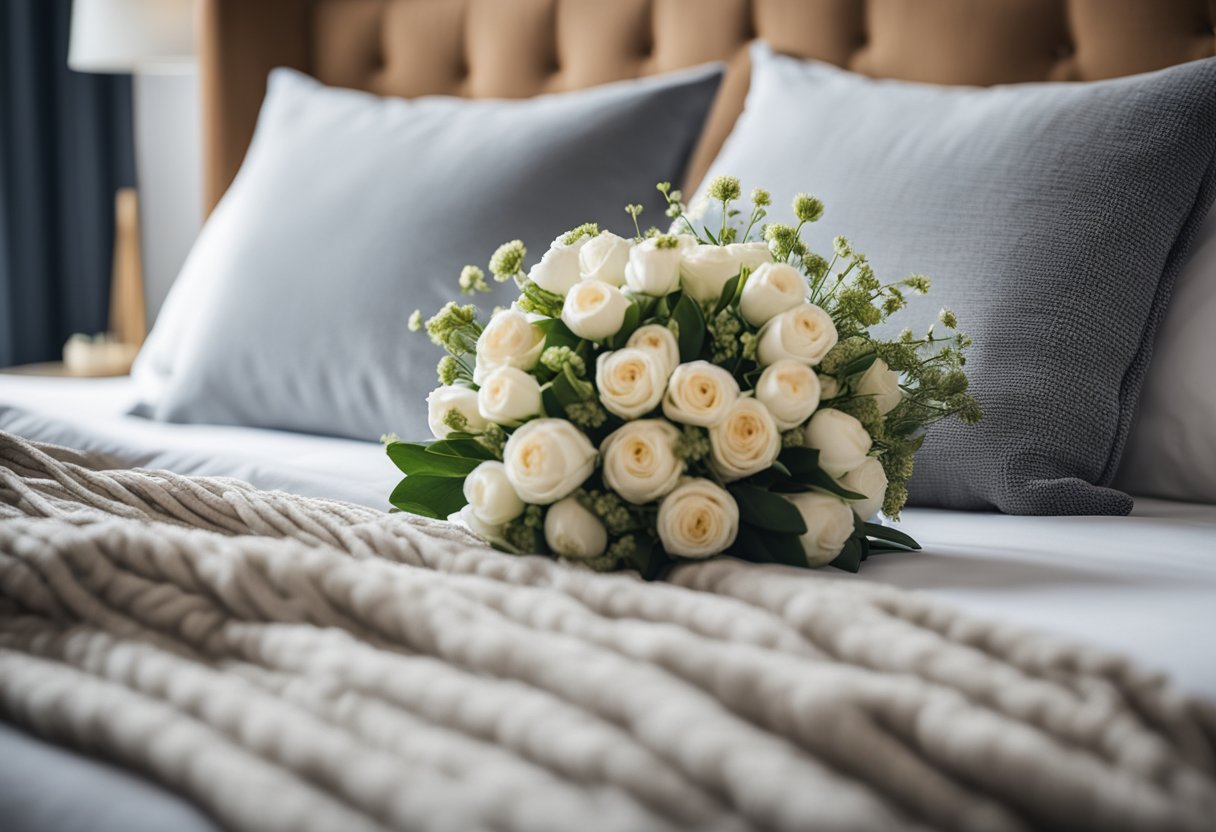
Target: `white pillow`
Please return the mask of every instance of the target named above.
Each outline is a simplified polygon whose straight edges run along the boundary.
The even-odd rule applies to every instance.
[[[1216,209],[1210,211],[1193,245],[1193,252],[1178,278],[1157,339],[1134,424],[1115,485],[1129,493],[1195,502],[1216,503]]]

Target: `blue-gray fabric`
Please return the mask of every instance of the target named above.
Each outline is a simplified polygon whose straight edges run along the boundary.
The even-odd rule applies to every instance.
[[[150,340],[148,363],[172,365],[162,396],[142,409],[168,421],[237,424],[372,439],[392,430],[403,437],[428,437],[425,397],[436,385],[437,348],[405,326],[413,308],[429,314],[458,295],[457,278],[463,264],[485,266],[498,243],[522,238],[533,264],[558,234],[587,221],[624,233],[633,226],[623,206],[642,202],[651,220],[666,222],[655,183],[680,179],[720,82],[721,66],[711,65],[680,73],[522,101],[426,98],[409,101],[329,88],[290,70],[275,70],[246,162],[189,256],[174,292],[162,317],[180,332],[167,360],[159,336]],[[478,301],[487,309],[510,302],[518,290],[509,285]]]
[[[1150,361],[1153,339],[1188,247],[1216,192],[1216,58],[1111,81],[955,88],[868,79],[827,65],[778,56],[761,44],[753,49],[753,77],[744,113],[710,173],[740,176],[745,189],[761,185],[773,191],[775,220],[789,220],[789,202],[798,190],[822,197],[827,211],[806,237],[814,250],[830,253],[832,236],[842,234],[867,255],[883,282],[922,272],[933,279],[932,292],[892,319],[893,329],[927,327],[941,306],[952,308],[975,342],[967,368],[986,419],[974,428],[949,420],[930,429],[910,489],[913,504],[1031,514],[1127,514],[1132,498],[1110,487]]]

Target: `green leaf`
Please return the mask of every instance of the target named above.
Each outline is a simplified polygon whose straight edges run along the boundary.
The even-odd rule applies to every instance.
[[[860,569],[862,559],[862,548],[857,537],[850,537],[846,542],[839,555],[827,565],[852,573],[857,573]]]
[[[871,352],[853,359],[842,367],[836,374],[838,378],[844,378],[867,371],[878,357],[876,352]]]
[[[401,471],[408,475],[423,475],[437,477],[463,478],[479,465],[482,459],[432,453],[427,446],[418,443],[392,442],[386,446],[387,455]]]
[[[427,452],[432,454],[480,460],[493,460],[497,458],[493,452],[474,439],[468,438],[449,438],[443,440],[439,440],[426,445]]]
[[[651,581],[658,579],[671,564],[671,561],[654,539],[649,539],[639,542],[634,552],[628,560],[629,565],[636,569],[644,580]]]
[[[863,500],[866,496],[848,490],[839,485],[832,477],[821,469],[818,464],[818,450],[804,447],[785,448],[778,458],[788,468],[795,482],[806,487],[819,489],[849,500]]]
[[[799,535],[807,533],[805,521],[796,507],[787,499],[769,491],[749,485],[733,485],[728,489],[737,502],[742,520],[758,528],[773,532]]]
[[[705,334],[705,325],[703,315],[699,306],[693,299],[686,295],[681,295],[679,300],[674,306],[671,317],[678,323],[678,338],[680,357],[681,362],[689,362],[697,359],[700,355]]]
[[[722,311],[734,300],[740,281],[740,275],[736,275],[728,280],[724,286],[721,294],[715,305],[714,310],[715,315]]]
[[[868,522],[864,523],[865,534],[869,537],[907,549],[918,550],[922,548],[919,543],[910,536],[893,528],[875,523]]]
[[[551,383],[551,388],[557,400],[563,409],[571,405],[585,400],[582,392],[565,372],[556,375]],[[589,388],[589,384],[585,382],[579,382],[585,387]]]
[[[621,327],[607,342],[610,349],[619,349],[624,347],[629,338],[639,326],[641,319],[641,308],[635,299],[626,311]]]
[[[748,561],[758,563],[777,563],[790,566],[806,568],[805,552],[797,535],[776,533],[761,529],[746,523],[740,523],[736,540],[730,551],[735,556]]]
[[[576,349],[582,339],[577,336],[567,327],[563,321],[557,318],[551,318],[535,322],[535,326],[545,333],[544,349],[562,346]]]
[[[463,493],[463,479],[453,477],[418,475],[411,475],[404,478],[390,495],[389,501],[395,507],[403,511],[437,519],[445,519],[450,515],[460,510],[467,502]]]
[[[565,411],[558,395],[551,384],[542,388],[542,404],[545,415],[550,418],[565,418]]]

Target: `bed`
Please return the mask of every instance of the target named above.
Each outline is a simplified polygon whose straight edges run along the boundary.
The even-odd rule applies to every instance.
[[[1087,80],[1130,74],[1213,54],[1212,11],[1201,2],[1068,2],[1002,3],[982,7],[940,1],[911,11],[900,2],[757,0],[585,2],[416,0],[203,0],[200,9],[207,205],[213,208],[236,173],[251,138],[269,69],[282,65],[308,72],[328,84],[408,97],[426,94],[518,98],[677,69],[713,60],[728,61],[727,79],[690,165],[689,184],[694,186],[720,147],[742,105],[748,77],[746,45],[759,36],[782,52],[825,60],[868,74],[942,83],[988,84],[1034,80]],[[1216,626],[1216,506],[1139,498],[1130,517],[1030,517],[913,508],[904,515],[905,528],[925,546],[923,552],[876,557],[852,580],[919,591],[973,614],[1117,652],[1199,698],[1216,701],[1216,665],[1204,634]],[[163,469],[183,475],[236,478],[256,487],[381,509],[398,476],[378,443],[242,427],[165,424],[129,414],[138,394],[129,379],[50,379],[0,375],[0,432],[95,454],[119,468]],[[216,823],[188,801],[93,757],[60,748],[0,722],[0,815],[12,829],[210,829]],[[683,25],[691,14],[703,23]]]

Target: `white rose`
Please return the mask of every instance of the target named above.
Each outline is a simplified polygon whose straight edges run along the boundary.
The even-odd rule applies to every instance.
[[[900,386],[900,378],[899,374],[891,370],[883,359],[877,358],[874,362],[865,372],[857,384],[855,391],[859,394],[873,396],[880,413],[884,415],[896,407],[902,399],[903,395]]]
[[[783,358],[792,358],[814,366],[818,364],[832,347],[837,344],[838,334],[830,316],[818,306],[808,303],[804,303],[779,314],[767,322],[760,330],[757,351],[758,364],[765,366]]]
[[[872,443],[871,437],[862,425],[855,417],[833,408],[824,408],[816,412],[808,422],[805,432],[805,445],[819,451],[819,466],[832,477],[840,477],[861,465],[866,459]]]
[[[528,277],[542,289],[565,296],[574,285],[580,281],[580,263],[581,251],[588,241],[587,236],[580,236],[573,244],[564,244],[560,238],[553,241],[550,247],[528,273]]]
[[[579,282],[567,295],[562,310],[561,319],[576,336],[594,341],[601,341],[615,334],[620,330],[631,301],[618,288],[606,283],[592,280]]]
[[[656,408],[662,398],[666,382],[665,366],[651,351],[639,348],[625,348],[620,350],[602,353],[597,357],[596,372],[596,384],[602,405],[610,412],[624,419],[636,419]]]
[[[707,361],[699,360],[680,365],[672,373],[663,402],[663,412],[668,419],[683,424],[708,427],[721,423],[740,394],[738,383],[728,371]]]
[[[735,500],[727,491],[709,480],[701,479],[686,479],[661,501],[657,517],[657,530],[664,549],[670,555],[688,558],[706,558],[720,553],[732,545],[738,532],[739,512]]]
[[[823,566],[835,559],[854,530],[853,512],[837,497],[822,493],[809,492],[783,495],[800,511],[808,530],[800,538],[808,566],[813,567]]]
[[[448,516],[447,521],[452,522],[463,523],[475,534],[490,543],[495,543],[503,546],[510,547],[503,533],[503,526],[488,524],[482,521],[473,510],[472,505],[465,505],[460,511]]]
[[[806,278],[799,270],[785,263],[765,263],[749,276],[741,294],[739,308],[740,314],[751,325],[760,327],[778,314],[806,303],[809,286]]]
[[[504,449],[504,463],[507,476],[516,493],[528,504],[546,505],[566,497],[583,483],[594,471],[597,454],[595,448],[584,434],[568,421],[561,419],[543,418],[531,421],[516,430],[509,438]]]
[[[664,376],[668,378],[679,364],[679,347],[675,335],[665,326],[658,324],[649,324],[638,329],[632,334],[626,343],[626,347],[642,349],[652,352],[657,358],[664,368]]]
[[[508,427],[514,427],[542,413],[541,389],[538,380],[528,373],[513,367],[500,367],[484,375],[478,395],[478,406],[481,416],[487,420]]]
[[[463,486],[463,493],[473,513],[481,523],[491,526],[501,526],[519,516],[524,511],[525,505],[516,493],[507,477],[504,464],[497,461],[485,461],[466,476]]]
[[[453,430],[444,423],[447,416],[453,409],[468,421],[468,430],[472,432],[480,432],[489,425],[480,414],[478,406],[478,393],[470,388],[457,385],[439,387],[427,395],[428,423],[433,435],[438,439],[443,439]]]
[[[573,497],[568,497],[550,506],[544,521],[545,540],[555,553],[563,557],[577,559],[590,559],[602,555],[606,550],[608,541],[606,529],[598,518],[584,507]]]
[[[526,371],[536,367],[544,345],[544,331],[533,325],[525,313],[512,309],[506,309],[494,314],[477,340],[474,379],[479,385],[488,372],[503,366],[510,366]]]
[[[659,245],[660,238],[651,238],[636,245],[631,249],[625,275],[626,284],[633,292],[654,296],[661,296],[671,293],[679,287],[680,277],[680,259],[681,247],[678,242],[675,246]]]
[[[765,406],[754,398],[744,397],[736,400],[722,422],[709,428],[712,467],[716,473],[726,481],[736,480],[766,470],[776,459],[781,449],[781,437],[773,418]]]
[[[725,284],[740,273],[740,261],[726,246],[710,245],[699,245],[681,250],[680,281],[685,293],[701,303],[717,301],[721,295]]]
[[[805,364],[791,359],[781,359],[767,367],[762,373],[755,386],[755,396],[769,410],[779,430],[789,430],[805,422],[814,412],[820,401],[820,383],[815,371]]]
[[[645,504],[666,495],[675,487],[684,467],[673,451],[681,433],[675,426],[663,419],[648,419],[630,422],[609,435],[602,445],[603,463],[603,476],[606,484],[624,499],[635,504]]]
[[[741,266],[745,266],[754,272],[763,264],[773,262],[773,257],[766,242],[749,242],[747,243],[733,243],[726,247],[731,254],[738,259]]]
[[[584,280],[598,280],[620,288],[625,283],[625,272],[633,242],[610,232],[603,232],[584,243],[579,253],[580,276]]]
[[[850,491],[865,495],[866,499],[851,502],[850,506],[862,520],[868,520],[877,514],[882,507],[888,483],[888,479],[880,461],[872,457],[868,457],[861,465],[841,477],[839,481],[841,486]]]

